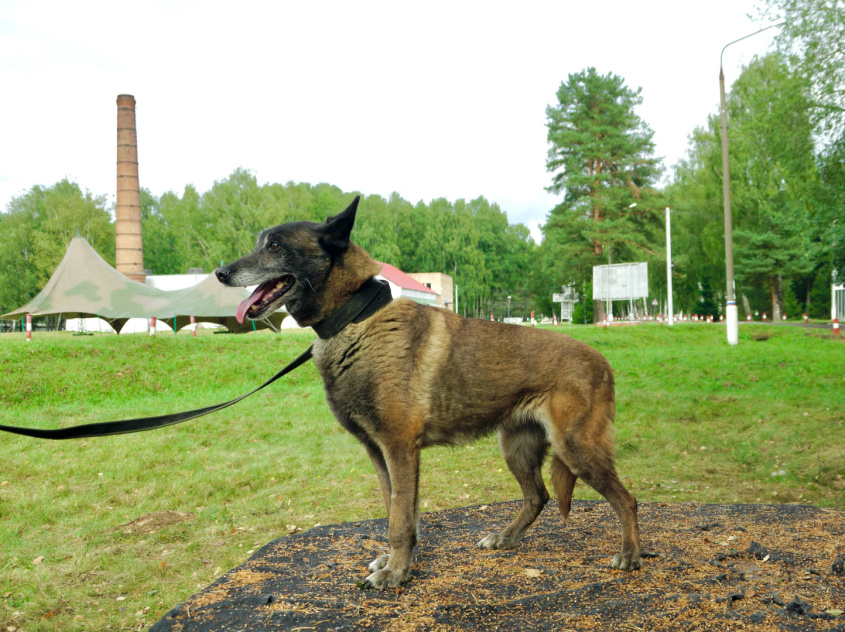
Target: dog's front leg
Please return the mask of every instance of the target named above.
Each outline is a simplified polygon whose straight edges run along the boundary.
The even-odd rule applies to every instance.
[[[391,510],[391,501],[392,489],[390,477],[384,456],[381,450],[376,444],[369,440],[364,442],[368,454],[373,464],[377,477],[379,481],[388,519],[390,518]],[[368,567],[371,573],[385,568],[389,561],[390,556],[387,554],[383,554],[371,562]]]
[[[385,566],[385,555],[379,558],[370,565],[370,570],[375,570],[365,579],[365,587],[381,590],[387,587],[398,587],[408,578],[413,557],[413,550],[417,540],[417,510],[419,459],[420,450],[419,443],[415,441],[410,445],[391,446],[383,451],[391,485],[388,535],[390,554]]]
[[[386,512],[389,519],[391,508],[391,485],[390,476],[383,453],[377,445],[368,439],[364,445],[373,465],[375,472],[377,476],[385,505]]]

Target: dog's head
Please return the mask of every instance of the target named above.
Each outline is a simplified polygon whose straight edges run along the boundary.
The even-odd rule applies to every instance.
[[[329,218],[323,224],[304,221],[287,223],[262,231],[252,252],[230,264],[217,269],[215,273],[220,282],[228,286],[241,286],[258,285],[253,294],[239,305],[235,316],[241,323],[245,316],[253,320],[265,317],[283,306],[300,325],[309,326],[320,320],[337,307],[334,303],[344,300],[368,278],[378,272],[378,265],[349,240],[360,197],[356,196],[350,205],[340,214]],[[331,274],[337,267],[344,268],[344,274]],[[356,258],[348,256],[354,248]],[[350,287],[337,287],[341,283]]]

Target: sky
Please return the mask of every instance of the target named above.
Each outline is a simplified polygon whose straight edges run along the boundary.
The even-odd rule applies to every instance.
[[[35,185],[49,186],[66,177],[113,204],[115,184],[117,94],[135,95],[140,183],[158,197],[169,189],[180,194],[189,183],[202,193],[240,167],[252,171],[260,182],[326,182],[348,190],[388,197],[394,192],[413,203],[444,197],[452,201],[483,196],[506,212],[511,223],[525,223],[535,236],[560,197],[548,193],[546,107],[556,102],[555,92],[569,75],[591,67],[621,76],[631,89],[642,88],[639,116],[653,129],[657,156],[663,157],[667,175],[686,152],[689,134],[718,111],[719,56],[723,46],[766,25],[758,16],[759,0],[657,0],[586,2],[511,1],[273,2],[120,2],[3,0],[0,15],[0,209]],[[730,46],[724,57],[726,81],[730,85],[754,55],[766,53],[776,29]]]

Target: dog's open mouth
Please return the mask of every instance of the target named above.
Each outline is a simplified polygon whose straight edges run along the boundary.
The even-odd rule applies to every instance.
[[[236,319],[242,324],[245,317],[248,313],[251,318],[258,318],[273,303],[283,296],[294,284],[295,280],[292,275],[283,275],[283,276],[258,286],[253,292],[250,297],[240,303],[236,311]]]

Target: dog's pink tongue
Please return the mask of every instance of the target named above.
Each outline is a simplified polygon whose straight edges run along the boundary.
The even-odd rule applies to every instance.
[[[236,318],[239,323],[243,323],[246,314],[250,307],[260,299],[263,293],[261,287],[259,287],[246,299],[240,303],[236,311]]]

